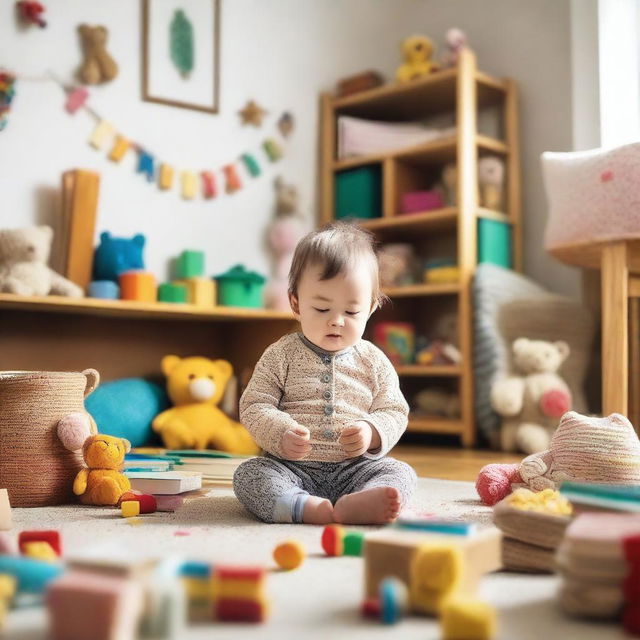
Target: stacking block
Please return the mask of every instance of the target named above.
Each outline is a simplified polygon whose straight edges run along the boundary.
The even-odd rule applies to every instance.
[[[52,583],[47,591],[46,600],[50,623],[48,636],[53,640],[111,640],[137,637],[137,631],[143,608],[143,596],[141,583],[120,577],[82,571],[70,571]]]
[[[120,274],[119,279],[121,295],[121,299],[126,300],[133,300],[145,302],[156,302],[156,282],[154,277],[151,273],[140,271],[130,271]]]
[[[321,541],[322,547],[326,554],[330,556],[339,556],[343,555],[344,549],[344,530],[341,526],[332,524],[325,527],[322,534]]]
[[[444,602],[454,594],[459,591],[463,572],[463,562],[460,548],[451,543],[443,542],[435,542],[422,545],[417,551],[411,565],[410,588],[411,603],[414,610],[426,614],[435,614],[439,613]]]
[[[177,270],[177,279],[184,279],[204,276],[205,264],[205,256],[203,251],[189,250],[185,250],[180,255],[178,259]]]
[[[10,530],[12,527],[11,506],[10,503],[7,489],[0,489],[0,531],[6,530]]]
[[[58,564],[38,560],[23,556],[16,556],[2,555],[0,558],[0,574],[9,574],[15,578],[17,582],[18,591],[25,591],[31,593],[42,593],[45,589],[48,583],[60,576],[63,571],[63,567]]]
[[[263,601],[257,601],[237,599],[224,598],[217,601],[215,607],[215,616],[217,620],[229,622],[250,622],[259,623],[265,621],[269,612],[268,605]]]
[[[267,617],[268,605],[266,597],[266,571],[261,568],[245,567],[216,567],[214,571],[213,580],[214,607],[216,619],[223,621],[261,622]]]
[[[287,570],[295,569],[302,565],[306,556],[305,548],[298,540],[287,540],[277,546],[274,550],[273,555],[274,559],[280,568]]]
[[[58,557],[61,555],[62,551],[60,536],[59,532],[55,530],[35,530],[33,531],[23,531],[19,534],[18,541],[19,548],[22,553],[25,553],[25,544],[32,542],[47,542]]]
[[[170,282],[172,283],[162,283],[158,288],[158,301],[170,303],[183,304],[188,302],[188,298],[187,287],[182,284]]]
[[[496,632],[496,611],[491,605],[477,600],[453,598],[444,603],[441,614],[442,636],[443,640],[491,640]]]
[[[393,526],[395,528],[452,535],[474,535],[477,531],[477,525],[473,523],[439,519],[435,518],[410,518],[402,517],[397,519]]]
[[[627,605],[624,609],[622,617],[622,623],[624,628],[628,635],[636,636],[636,637],[640,635],[640,606],[631,606]]]
[[[361,613],[363,617],[375,619],[380,619],[381,615],[381,603],[379,598],[369,598],[364,600],[361,606]]]
[[[210,307],[216,305],[216,284],[215,280],[201,277],[194,277],[174,282],[177,284],[181,284],[185,286],[187,290],[187,299],[189,303],[202,307]]]
[[[212,568],[210,564],[204,562],[194,561],[187,561],[179,568],[179,575],[184,577],[203,578],[210,578],[212,574]]]
[[[157,509],[157,501],[154,495],[139,493],[131,491],[126,491],[121,497],[119,503],[121,504],[126,501],[137,501],[140,505],[140,514],[154,513]]]
[[[155,640],[179,640],[185,636],[185,624],[187,620],[187,607],[185,590],[179,580],[176,580],[175,576],[166,576],[154,575],[145,586],[145,607],[140,628],[140,638],[151,638]]]
[[[458,588],[459,594],[473,596],[483,574],[501,569],[501,533],[496,528],[486,528],[473,535],[466,536],[416,532],[390,529],[368,535],[365,540],[364,552],[365,566],[365,598],[377,597],[379,585],[384,578],[393,576],[401,580],[411,589],[412,565],[419,552],[424,552],[425,545],[442,545],[460,550],[461,573]],[[420,611],[419,607],[414,607],[412,602],[412,610]]]
[[[139,516],[140,512],[140,503],[137,501],[131,500],[121,502],[121,513],[124,518]]]
[[[407,587],[402,581],[397,578],[385,578],[380,584],[379,591],[380,613],[383,624],[395,624],[409,611],[409,593]]]
[[[88,290],[88,297],[100,299],[119,299],[120,295],[120,290],[118,284],[110,280],[97,280],[90,282]]]
[[[40,541],[26,542],[22,547],[23,549],[23,555],[44,561],[51,562],[55,562],[58,560],[58,556],[52,547],[48,542]]]
[[[353,531],[344,533],[343,544],[343,554],[346,556],[361,556],[364,545],[364,533],[355,531]]]

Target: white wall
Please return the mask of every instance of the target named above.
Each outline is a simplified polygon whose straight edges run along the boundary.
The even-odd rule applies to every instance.
[[[525,249],[525,272],[555,291],[577,293],[578,274],[550,259],[541,247],[547,210],[538,157],[543,150],[570,150],[572,143],[571,21],[569,0],[268,0],[222,0],[220,112],[217,116],[142,102],[140,96],[140,30],[138,1],[48,0],[48,29],[16,30],[11,2],[0,3],[0,62],[20,74],[40,75],[48,68],[67,81],[81,60],[75,28],[79,23],[104,24],[111,32],[108,49],[120,65],[120,74],[112,84],[92,90],[91,103],[125,133],[148,145],[167,161],[184,168],[217,167],[246,150],[256,148],[284,109],[294,113],[297,126],[284,159],[238,193],[208,201],[183,202],[177,193],[161,193],[135,173],[132,154],[118,167],[86,144],[94,122],[84,113],[67,116],[59,88],[50,83],[20,82],[7,129],[0,134],[0,226],[20,226],[54,217],[60,172],[71,167],[92,167],[103,174],[98,227],[123,236],[143,231],[148,237],[147,264],[159,278],[167,278],[167,261],[184,248],[206,248],[208,273],[218,273],[238,261],[264,272],[268,268],[261,233],[270,218],[273,199],[272,177],[280,173],[300,187],[303,209],[310,221],[316,202],[318,92],[332,88],[339,77],[368,68],[378,69],[391,77],[399,61],[398,46],[403,37],[415,32],[427,33],[441,44],[447,27],[458,26],[466,31],[483,71],[517,79],[520,89]],[[265,128],[241,128],[236,112],[252,97],[271,112]]]

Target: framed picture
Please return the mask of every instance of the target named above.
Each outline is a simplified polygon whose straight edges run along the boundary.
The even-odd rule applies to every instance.
[[[142,0],[142,100],[212,113],[218,113],[219,45],[219,0]]]

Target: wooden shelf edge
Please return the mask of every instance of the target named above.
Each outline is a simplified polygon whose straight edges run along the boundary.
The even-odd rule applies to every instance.
[[[509,153],[509,148],[507,144],[500,140],[481,134],[476,134],[476,144],[480,147],[493,152],[505,155]]]
[[[502,212],[492,210],[481,207],[477,211],[477,216],[481,218],[494,220],[508,224],[513,224],[512,220],[510,219],[508,215]]]
[[[408,423],[407,431],[412,432],[449,434],[460,435],[464,429],[464,425],[461,420],[457,420],[434,417],[427,417],[410,415]]]
[[[13,309],[33,311],[124,317],[141,317],[163,319],[220,320],[295,320],[291,313],[261,309],[216,306],[209,309],[186,304],[152,303],[118,300],[106,300],[91,298],[71,298],[60,296],[26,297],[10,294],[0,294],[0,309]]]
[[[444,284],[419,284],[394,287],[387,287],[383,288],[383,293],[391,298],[398,297],[414,297],[436,295],[451,295],[459,293],[461,286],[457,283],[448,283]]]
[[[396,371],[399,376],[422,376],[426,377],[431,376],[453,377],[462,375],[462,367],[455,365],[396,365],[395,367]]]
[[[508,90],[508,81],[503,79],[495,78],[481,71],[476,71],[476,81],[492,89],[505,93],[505,95]]]
[[[453,207],[447,207],[430,211],[415,213],[396,214],[396,215],[371,219],[364,219],[358,222],[362,227],[371,231],[376,231],[415,226],[413,225],[427,226],[431,223],[435,226],[440,225],[444,222],[453,222],[457,220],[458,212],[457,208]]]

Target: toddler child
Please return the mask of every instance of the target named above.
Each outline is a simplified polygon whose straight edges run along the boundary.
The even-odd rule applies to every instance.
[[[398,377],[391,363],[377,347],[361,338],[368,319],[384,298],[379,286],[378,265],[370,234],[349,223],[335,223],[306,236],[296,247],[289,275],[289,300],[302,331],[285,336],[265,350],[240,401],[240,418],[266,455],[245,461],[237,468],[233,483],[235,494],[247,509],[265,522],[380,524],[393,521],[414,490],[417,475],[409,465],[386,456],[406,429],[408,406],[400,390]]]

